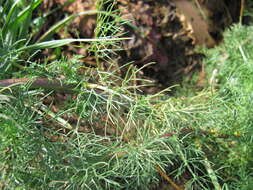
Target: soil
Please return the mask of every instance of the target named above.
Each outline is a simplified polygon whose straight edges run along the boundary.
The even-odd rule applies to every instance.
[[[201,63],[204,56],[195,51],[196,46],[206,46],[213,47],[222,41],[222,32],[234,22],[239,21],[240,11],[240,2],[236,0],[211,0],[207,1],[203,0],[197,0],[195,4],[182,0],[159,0],[155,1],[149,0],[115,0],[114,10],[119,9],[123,18],[130,20],[132,24],[138,28],[137,30],[129,25],[123,25],[123,31],[125,36],[132,37],[132,40],[124,41],[122,44],[124,50],[118,52],[118,56],[113,60],[117,60],[117,64],[121,66],[131,62],[140,68],[144,66],[144,68],[138,77],[146,79],[150,79],[156,83],[153,87],[145,88],[145,93],[153,93],[175,84],[179,84],[183,78],[191,78],[194,72],[200,72],[197,86],[202,86],[205,82],[205,77]],[[63,18],[66,13],[71,14],[89,10],[96,10],[95,3],[97,2],[93,0],[77,0],[72,3],[66,0],[52,0],[48,1],[44,1],[42,7],[42,12],[47,12],[58,7],[58,10],[49,17],[49,22],[45,24],[44,30],[46,30],[49,26]],[[77,17],[70,25],[67,31],[60,31],[56,37],[80,37],[87,38],[94,37],[94,31],[96,24],[96,15]],[[75,54],[80,54],[86,56],[83,59],[84,64],[90,66],[96,66],[96,59],[91,53],[83,49],[70,47],[64,50],[64,54],[68,56]],[[107,2],[104,6],[105,11],[110,6]],[[123,77],[127,68],[121,70]],[[151,61],[155,64],[148,65]]]

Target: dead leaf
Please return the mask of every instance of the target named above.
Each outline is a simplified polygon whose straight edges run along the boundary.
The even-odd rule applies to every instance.
[[[203,17],[204,16],[199,13],[198,9],[193,2],[186,0],[173,0],[176,6],[179,10],[184,16],[181,17],[181,19],[185,24],[186,30],[190,30],[192,34],[190,34],[194,41],[194,44],[199,45],[205,45],[208,47],[213,47],[216,43],[215,41],[209,33],[208,28],[208,21],[203,18]]]

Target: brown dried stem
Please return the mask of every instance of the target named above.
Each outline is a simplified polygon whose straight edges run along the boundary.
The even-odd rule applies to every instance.
[[[183,190],[183,189],[173,182],[173,180],[167,176],[165,172],[158,166],[155,166],[155,168],[164,179],[176,190]]]
[[[60,81],[55,80],[55,81],[50,80],[46,78],[29,79],[27,78],[21,78],[17,79],[10,79],[0,80],[0,87],[4,88],[15,85],[28,83],[29,84],[28,87],[30,89],[36,89],[40,88],[50,90],[52,90],[64,92],[73,93],[74,91],[75,86],[73,85],[69,85],[65,84]]]

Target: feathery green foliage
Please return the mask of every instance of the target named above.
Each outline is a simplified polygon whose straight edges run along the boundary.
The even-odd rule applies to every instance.
[[[23,70],[8,70],[12,63],[19,63],[21,55],[27,53],[27,57],[31,56],[30,49],[37,49],[51,47],[58,47],[74,41],[86,41],[86,39],[65,39],[49,41],[50,35],[76,16],[68,17],[54,26],[35,44],[28,44],[31,38],[29,34],[30,26],[24,24],[31,20],[31,14],[41,1],[33,1],[29,3],[25,1],[15,1],[11,4],[0,2],[5,11],[1,12],[4,19],[0,21],[1,27],[1,59],[2,67],[8,72],[1,75],[2,79],[12,75],[28,78],[45,78],[52,79],[64,77],[64,83],[76,85],[75,95],[69,95],[59,104],[57,112],[52,112],[53,104],[45,103],[54,94],[40,89],[29,89],[29,84],[19,84],[14,87],[0,88],[0,188],[7,189],[123,189],[148,190],[158,185],[162,180],[157,170],[158,166],[177,183],[188,189],[200,190],[205,189],[252,189],[252,100],[252,69],[253,57],[250,52],[253,48],[252,38],[253,34],[252,27],[235,26],[225,33],[225,40],[224,44],[211,50],[205,50],[206,58],[205,63],[210,80],[210,86],[201,92],[196,92],[186,97],[171,96],[165,95],[170,88],[154,95],[141,95],[136,92],[140,89],[132,82],[141,80],[135,77],[139,71],[136,67],[130,67],[127,78],[122,78],[117,75],[119,68],[114,65],[115,70],[105,71],[102,67],[94,68],[84,68],[78,56],[68,60],[64,58],[48,63],[39,64],[31,61]],[[117,11],[114,7],[114,1],[105,1],[99,0],[97,4],[99,14],[95,38],[88,41],[95,41],[90,51],[94,51],[99,59],[104,58],[109,61],[108,56],[121,46],[113,40],[118,40],[121,35],[121,27],[124,22],[117,17]],[[14,20],[21,23],[12,31],[10,23]],[[109,4],[108,9],[104,10],[104,3]],[[14,39],[9,42],[7,38]]]

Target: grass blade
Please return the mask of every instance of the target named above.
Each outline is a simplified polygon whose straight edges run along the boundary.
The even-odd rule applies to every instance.
[[[43,42],[27,46],[19,49],[18,51],[22,51],[38,49],[53,48],[61,47],[62,46],[75,42],[104,42],[119,41],[124,40],[128,40],[132,39],[127,37],[125,38],[111,38],[91,39],[67,39],[55,40]]]

